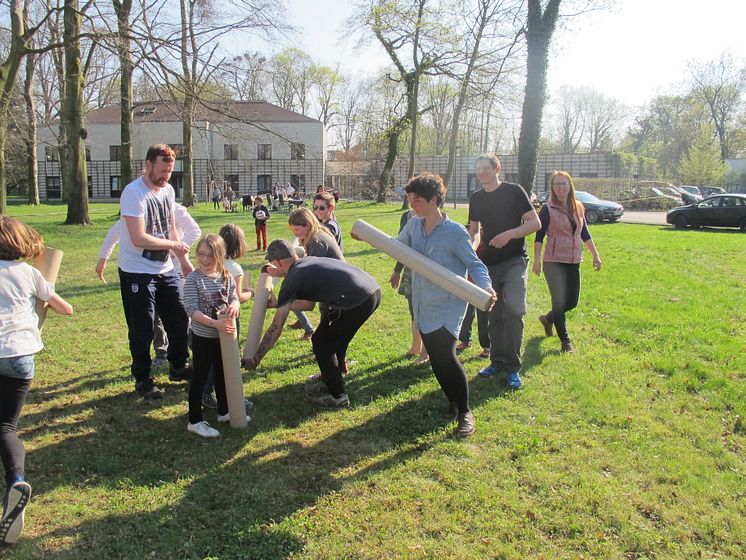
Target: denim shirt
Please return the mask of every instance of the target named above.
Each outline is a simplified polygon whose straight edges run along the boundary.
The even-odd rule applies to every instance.
[[[426,235],[424,217],[412,217],[396,239],[428,258],[460,276],[465,277],[468,272],[474,284],[484,289],[490,289],[492,284],[486,267],[477,256],[470,242],[470,237],[463,226],[445,217],[430,233]],[[421,332],[428,334],[444,326],[454,337],[458,337],[467,306],[466,302],[436,285],[412,270],[412,294],[411,298],[415,321]]]

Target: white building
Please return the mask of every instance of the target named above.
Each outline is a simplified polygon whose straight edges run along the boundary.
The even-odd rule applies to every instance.
[[[239,194],[252,194],[267,190],[275,183],[291,183],[296,189],[312,191],[324,181],[326,161],[326,132],[321,122],[265,102],[243,102],[229,101],[198,108],[192,131],[192,148],[194,188],[199,200],[207,200],[214,186],[228,184]],[[85,119],[88,168],[88,190],[90,199],[118,198],[124,185],[120,185],[120,106],[114,105],[89,112]],[[180,154],[183,148],[181,119],[175,110],[177,106],[162,102],[140,104],[135,108],[132,134],[133,142],[133,173],[136,177],[144,165],[144,157],[149,146],[156,143],[168,143]],[[57,142],[54,130],[40,127],[38,152],[40,192],[41,199],[53,200],[61,197],[61,182]],[[183,160],[177,159],[171,182],[179,199],[182,190]]]

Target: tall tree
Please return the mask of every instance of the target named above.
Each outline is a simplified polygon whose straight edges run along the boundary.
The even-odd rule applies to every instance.
[[[130,183],[133,179],[133,155],[132,136],[133,114],[133,71],[134,67],[131,43],[132,28],[130,21],[132,6],[132,0],[112,0],[117,19],[117,26],[116,43],[120,66],[120,189]]]
[[[558,20],[561,0],[548,0],[544,8],[539,0],[527,0],[528,10],[526,24],[527,63],[525,91],[519,140],[518,160],[520,185],[530,193],[535,180],[541,134],[541,126],[546,97],[549,46]]]
[[[24,141],[26,149],[26,163],[28,190],[28,203],[37,207],[40,203],[38,178],[37,141],[36,109],[34,91],[34,78],[37,55],[33,53],[26,54],[25,75],[23,89],[26,113],[27,129]],[[28,22],[28,14],[24,12],[24,19]]]

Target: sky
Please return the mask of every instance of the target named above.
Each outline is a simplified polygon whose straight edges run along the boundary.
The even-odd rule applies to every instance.
[[[553,38],[549,75],[550,93],[562,85],[589,86],[633,107],[643,105],[656,95],[677,92],[687,75],[687,65],[690,60],[708,61],[717,59],[723,51],[730,50],[734,56],[746,60],[746,0],[617,0],[615,7],[607,11],[584,14],[570,23],[571,28],[558,31]],[[300,30],[291,38],[315,60],[333,67],[338,64],[345,73],[373,74],[389,60],[382,48],[371,40],[366,50],[355,50],[355,40],[345,38],[344,21],[352,14],[353,4],[350,0],[286,0],[289,22]]]

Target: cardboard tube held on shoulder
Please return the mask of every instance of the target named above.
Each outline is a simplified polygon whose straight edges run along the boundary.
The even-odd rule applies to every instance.
[[[247,425],[245,404],[244,399],[237,334],[235,330],[231,335],[219,331],[221,354],[227,402],[228,406],[230,426],[234,428],[242,428]],[[219,313],[218,318],[223,319],[225,314]]]
[[[455,296],[468,302],[478,309],[485,311],[489,308],[492,297],[490,293],[469,282],[464,278],[422,255],[399,241],[374,227],[363,220],[357,220],[353,226],[352,232],[355,236],[387,254],[422,276]]]
[[[243,359],[250,359],[255,355],[261,340],[266,315],[269,293],[273,287],[273,279],[267,272],[262,271],[257,282],[254,297],[254,301],[244,348],[243,355]]]
[[[46,247],[44,252],[33,262],[33,266],[39,270],[44,278],[52,284],[56,284],[57,279],[61,263],[64,253],[60,250]],[[38,328],[41,330],[46,319],[47,313],[45,302],[41,300],[37,300],[36,305],[36,310],[38,317]]]

